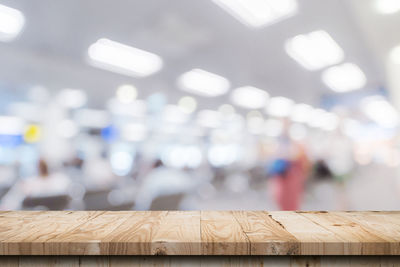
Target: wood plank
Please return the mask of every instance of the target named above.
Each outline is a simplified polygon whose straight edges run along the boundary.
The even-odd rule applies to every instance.
[[[103,242],[103,238],[109,234],[122,224],[129,218],[133,216],[132,212],[126,211],[117,212],[115,211],[109,211],[105,212],[99,212],[99,215],[81,224],[77,227],[70,231],[68,231],[50,238],[45,244],[45,252],[57,251],[57,254],[66,255],[107,255],[109,247],[107,242]]]
[[[231,211],[201,211],[201,229],[202,251],[202,255],[250,255],[250,245],[249,240]]]
[[[343,244],[346,240],[316,223],[301,215],[295,212],[289,211],[279,211],[275,212],[268,212],[269,215],[280,224],[297,239],[300,241],[300,248],[299,255],[343,255],[344,251]]]
[[[32,212],[10,212],[0,212],[0,255],[174,255],[328,255],[400,255],[400,212],[276,212],[254,211],[190,211],[158,211],[152,212],[138,211],[106,212],[100,211],[86,212],[82,211]]]
[[[189,212],[175,211],[169,211],[167,215],[163,217],[160,223],[159,228],[154,234],[152,238],[151,255],[201,255],[201,245],[200,222],[200,212],[198,211]]]
[[[251,255],[299,255],[299,242],[295,237],[284,228],[284,226],[272,218],[267,212],[257,211],[234,211],[233,214],[241,226],[241,227],[248,238],[250,242],[251,250]]]
[[[41,212],[27,213],[23,212],[21,216],[12,216],[5,218],[0,218],[0,225],[6,224],[11,230],[4,232],[0,229],[1,242],[0,243],[0,253],[8,255],[38,255],[69,254],[67,253],[62,253],[62,245],[58,242],[52,242],[51,239],[55,238],[59,235],[65,235],[84,224],[102,214],[102,211],[85,212],[57,211],[45,212]],[[67,247],[71,247],[68,243]],[[9,225],[13,223],[15,225]]]
[[[123,225],[121,225],[115,230],[105,237],[103,238],[103,242],[109,243],[109,255],[152,255],[152,251],[158,246],[153,244],[152,245],[152,240],[158,230],[158,229],[163,217],[167,215],[168,211],[154,211],[152,212],[134,212],[134,215],[127,219]]]
[[[377,235],[383,239],[389,242],[390,250],[391,250],[390,254],[396,255],[400,255],[400,214],[381,214],[373,213],[341,212],[334,212],[332,213],[340,217],[344,217],[361,226],[371,232]]]
[[[378,235],[375,234],[373,229],[371,229],[363,225],[358,224],[347,218],[340,216],[336,213],[324,212],[296,212],[299,214],[309,219],[315,223],[321,226],[344,239],[342,255],[390,255],[391,249],[391,245],[385,240]]]

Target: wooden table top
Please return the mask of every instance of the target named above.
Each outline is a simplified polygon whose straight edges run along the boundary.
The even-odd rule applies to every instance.
[[[0,211],[0,255],[7,255],[400,255],[400,212],[285,212],[245,211],[124,211],[117,212],[107,211]]]

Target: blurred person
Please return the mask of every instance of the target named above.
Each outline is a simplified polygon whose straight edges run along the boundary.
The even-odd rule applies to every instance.
[[[275,157],[269,167],[268,174],[271,178],[268,184],[272,195],[276,202],[280,210],[299,210],[303,195],[305,182],[308,176],[309,164],[307,156],[303,145],[290,139],[287,131],[288,127],[287,122],[285,122],[285,129],[282,135],[278,139],[278,146]]]
[[[2,199],[0,206],[2,210],[7,209],[22,209],[22,201],[27,197],[42,197],[60,195],[67,194],[71,182],[68,176],[63,173],[59,172],[55,172],[50,175],[48,164],[42,157],[38,162],[37,169],[38,167],[38,175],[33,177],[29,177],[23,180],[19,180]]]
[[[138,194],[136,198],[136,202],[135,209],[142,210],[148,210],[150,207],[152,202],[156,197],[161,196],[174,194],[181,193],[187,193],[193,190],[196,186],[198,182],[187,174],[184,170],[171,168],[164,165],[161,160],[158,159],[154,164],[152,169],[143,179],[143,181],[139,188]]]

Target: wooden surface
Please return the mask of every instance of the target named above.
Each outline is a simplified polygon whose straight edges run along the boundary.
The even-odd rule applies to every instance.
[[[189,267],[194,266],[217,267],[221,266],[226,267],[257,267],[255,266],[263,267],[267,266],[276,267],[288,266],[293,267],[336,267],[340,266],[361,267],[374,267],[378,266],[393,267],[400,265],[400,256],[2,256],[0,259],[0,266],[5,267],[73,267],[83,266],[120,267],[135,267],[139,266],[144,267],[153,267],[157,266],[164,267]]]
[[[133,211],[8,211],[0,213],[0,255],[7,255],[400,255],[400,212],[276,212],[254,211],[157,211],[150,212]]]

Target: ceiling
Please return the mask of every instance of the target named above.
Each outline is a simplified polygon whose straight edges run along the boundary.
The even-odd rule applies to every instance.
[[[62,1],[46,0],[37,1],[25,0],[0,0],[0,3],[21,10],[26,18],[26,25],[20,36],[13,42],[0,44],[0,90],[5,90],[23,98],[27,89],[35,85],[43,85],[54,91],[63,88],[79,88],[87,90],[89,97],[89,106],[103,107],[107,99],[114,95],[116,87],[122,83],[133,83],[139,90],[139,97],[144,98],[152,93],[160,91],[167,93],[169,103],[176,103],[177,99],[186,94],[176,87],[176,78],[182,73],[193,68],[201,68],[228,78],[231,82],[232,88],[245,85],[252,85],[268,91],[272,96],[285,96],[297,101],[319,106],[322,95],[334,94],[321,82],[321,71],[307,71],[286,54],[283,44],[290,37],[320,29],[327,31],[345,51],[345,60],[359,65],[366,75],[368,81],[364,90],[373,90],[387,84],[382,56],[393,43],[400,40],[400,32],[396,33],[399,18],[385,23],[393,25],[386,30],[394,33],[388,37],[382,27],[371,26],[377,18],[370,18],[371,9],[366,0],[337,0],[333,1],[299,0],[299,11],[297,15],[261,29],[248,28],[215,4],[210,0],[198,1],[176,0],[165,1],[155,0],[67,0]],[[88,46],[103,37],[155,53],[164,59],[164,67],[160,72],[145,78],[135,78],[97,69],[87,64],[86,58]],[[200,108],[214,108],[229,101],[228,95],[214,98],[198,98]]]

